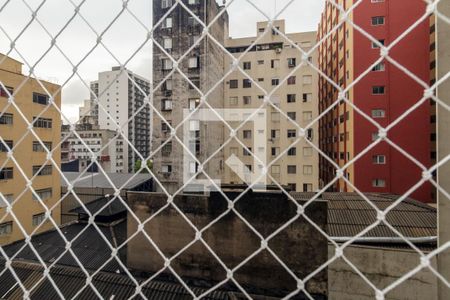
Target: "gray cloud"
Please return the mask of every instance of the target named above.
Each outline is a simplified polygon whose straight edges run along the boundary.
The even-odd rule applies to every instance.
[[[124,62],[141,46],[147,35],[146,28],[150,28],[152,23],[152,0],[131,0],[128,7],[143,24],[138,23],[130,13],[123,14],[104,36],[103,41],[107,48],[113,53],[114,57],[101,46],[94,50],[80,66],[78,72],[82,79],[87,82],[96,78],[98,72],[105,71],[118,64],[117,60]],[[57,43],[61,50],[74,64],[79,62],[95,44],[97,36],[81,17],[77,16],[58,38]],[[320,15],[324,5],[324,0],[296,0],[278,17],[286,20],[287,32],[316,30]],[[37,22],[33,22],[16,43],[18,52],[14,51],[10,54],[13,58],[33,64],[45,53],[50,46],[51,39]],[[256,21],[266,21],[266,17],[245,0],[236,0],[230,6],[228,11],[230,18],[230,35],[236,37],[256,35]],[[122,8],[122,1],[102,0],[89,0],[82,6],[81,13],[96,33],[101,33]],[[73,8],[69,1],[47,0],[36,15],[52,36],[56,35],[73,14]],[[35,71],[39,78],[63,84],[72,74],[72,66],[57,49],[52,49],[42,61],[36,66]],[[32,15],[21,1],[11,1],[0,13],[1,24],[10,38],[15,39],[30,19]],[[89,96],[89,92],[76,75],[63,87],[63,112],[74,122],[78,117],[78,106]],[[148,78],[151,74],[151,46],[147,43],[127,66],[131,71]],[[291,0],[275,0],[260,0],[252,0],[267,16],[273,17],[276,11],[280,10]],[[9,52],[10,42],[6,36],[0,31],[0,52],[5,53]],[[40,4],[42,0],[28,0],[29,5],[34,9]],[[29,72],[26,66],[24,72]],[[82,1],[76,0],[77,5]]]

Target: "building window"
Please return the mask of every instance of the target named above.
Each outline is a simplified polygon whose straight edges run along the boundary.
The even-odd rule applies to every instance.
[[[229,81],[230,89],[237,89],[238,87],[238,80],[231,80]]]
[[[378,44],[374,42],[372,42],[372,47],[373,49],[377,49],[380,48]],[[383,39],[381,39],[377,41],[382,45],[385,45],[385,40]]]
[[[44,152],[51,151],[52,149],[52,142],[41,142],[44,144],[45,148],[43,147],[41,143],[37,141],[33,141],[32,148],[33,152]]]
[[[288,165],[287,168],[287,173],[290,174],[296,174],[296,165]]]
[[[52,173],[52,165],[47,165],[43,167],[42,166],[34,166],[32,167],[33,171],[33,176],[44,176],[51,175]],[[40,168],[42,167],[42,169]]]
[[[9,97],[6,91],[0,86],[0,97],[8,98]],[[12,96],[13,92],[13,88],[9,87],[6,86],[6,89]]]
[[[163,99],[161,105],[161,109],[164,111],[171,111],[172,109],[172,100],[170,99]]]
[[[288,58],[288,67],[291,68],[295,67],[296,65],[296,58]]]
[[[4,236],[12,234],[13,222],[9,221],[11,222],[7,222],[0,224],[0,236]]]
[[[171,70],[173,67],[173,63],[170,59],[166,58],[163,58],[162,61],[162,69],[165,70]]]
[[[376,109],[372,110],[372,114],[371,112],[373,118],[384,118],[385,116],[385,110],[381,109]]]
[[[52,188],[48,188],[46,189],[36,190],[36,194],[40,197],[38,198],[33,194],[32,196],[34,201],[39,201],[39,198],[43,201],[47,200],[51,198],[52,198],[53,194],[52,192]]]
[[[251,156],[251,154],[252,148],[250,147],[246,147],[248,148],[243,148],[243,156]]]
[[[32,218],[32,225],[34,226],[38,226],[44,222],[45,220],[45,213],[41,213],[39,214],[33,215]]]
[[[44,118],[39,118],[33,117],[33,126],[36,128],[44,128],[51,129],[52,127],[52,119]]]
[[[6,201],[5,203],[1,197],[0,198],[0,208],[5,207],[7,207],[7,205],[12,203],[14,200],[14,195],[12,194],[6,194],[8,195],[3,195],[3,197]],[[2,195],[1,192],[0,195]]]
[[[172,171],[172,165],[165,164],[161,166],[161,172],[165,174],[170,174]]]
[[[192,111],[199,105],[200,101],[200,99],[196,98],[194,99],[189,99],[189,103],[188,106],[190,107],[188,107],[190,111]]]
[[[169,29],[173,27],[173,21],[172,17],[168,17],[163,21],[162,26],[162,28],[165,29]]]
[[[252,83],[250,79],[243,79],[243,88],[250,88],[252,87]]]
[[[313,187],[312,184],[305,183],[304,185],[303,183],[303,192],[311,192],[313,191]]]
[[[250,105],[251,103],[251,96],[243,96],[243,104],[246,105]]]
[[[308,121],[312,120],[312,111],[306,111],[304,112],[303,113],[303,119],[304,121]]]
[[[385,64],[384,62],[380,62],[380,63],[373,67],[372,70],[374,72],[380,72],[385,71]]]
[[[272,78],[271,82],[272,86],[278,86],[279,84],[279,78]]]
[[[384,155],[375,155],[371,158],[373,159],[373,164],[386,164],[386,156]]]
[[[311,165],[304,165],[303,168],[303,175],[312,175],[313,173],[313,166]]]
[[[199,3],[198,1],[200,0],[189,0],[188,3],[190,5],[195,5]]]
[[[271,67],[272,69],[276,69],[279,68],[280,60],[278,59],[275,59],[271,60]]]
[[[372,89],[372,94],[375,95],[381,95],[385,94],[385,87],[383,86],[373,86]]]
[[[250,130],[244,130],[243,133],[243,138],[246,139],[251,139],[252,137],[252,131]]]
[[[8,148],[11,149],[13,148],[13,141],[11,140],[4,140],[2,143],[0,140],[0,152],[7,152],[9,151]]]
[[[257,63],[259,65],[264,65],[264,60],[258,60]]]
[[[272,165],[271,168],[271,174],[275,175],[279,175],[280,173],[280,166],[278,165]]]
[[[271,155],[274,156],[278,156],[279,154],[280,148],[278,147],[272,147],[271,150]]]
[[[13,114],[8,113],[4,113],[4,114],[0,116],[0,125],[12,125],[13,123]]]
[[[375,26],[384,25],[385,23],[385,17],[383,16],[375,16],[377,17],[372,17],[372,25]]]
[[[372,182],[372,186],[375,187],[382,188],[386,186],[386,183],[384,179],[374,179]]]
[[[192,57],[190,58],[189,59],[188,64],[188,68],[191,69],[197,69],[199,66],[199,58],[197,57]]]
[[[49,103],[49,99],[48,95],[41,94],[37,93],[33,93],[33,102],[36,103],[44,105],[47,105]]]
[[[172,6],[172,0],[161,0],[161,8],[164,9],[168,8]]]
[[[164,38],[163,41],[163,48],[166,50],[171,50],[172,48],[172,38]]]
[[[296,130],[294,129],[288,129],[287,132],[287,137],[290,138],[295,138],[296,136]]]
[[[189,89],[194,89],[195,87],[200,88],[200,78],[198,77],[192,77],[194,78],[190,78],[188,79],[192,82],[189,83]]]
[[[287,112],[287,116],[292,120],[296,120],[296,112]]]
[[[303,156],[306,157],[311,157],[313,154],[313,148],[311,147],[304,147],[303,150]]]
[[[250,70],[251,68],[251,62],[244,62],[243,65],[243,69],[246,70]]]
[[[229,100],[230,106],[237,106],[238,104],[238,97],[230,97]]]
[[[0,180],[4,180],[13,179],[13,169],[12,167],[10,168],[4,168],[0,170]]]
[[[296,156],[296,147],[293,147],[289,149],[287,153],[288,156]]]
[[[312,84],[312,76],[310,75],[304,75],[303,78],[303,84],[306,85],[308,84]]]
[[[276,139],[279,138],[280,132],[279,130],[271,130],[271,137],[272,139]]]
[[[295,103],[296,101],[296,94],[288,94],[287,97],[287,103]]]
[[[290,191],[294,191],[295,193],[296,189],[296,183],[287,183],[287,189]]]
[[[290,76],[287,81],[287,84],[290,85],[295,85],[296,83],[296,76]]]
[[[312,100],[312,93],[303,93],[302,98],[302,99],[304,103],[309,102],[313,101]]]

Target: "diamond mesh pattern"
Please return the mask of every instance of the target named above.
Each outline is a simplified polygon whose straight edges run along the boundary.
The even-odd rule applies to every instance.
[[[0,141],[8,151],[6,159],[0,162],[0,170],[10,162],[26,182],[22,192],[10,203],[1,192],[0,199],[6,204],[6,213],[0,219],[0,224],[10,215],[26,239],[23,247],[13,255],[8,255],[0,245],[0,253],[6,260],[4,269],[0,273],[10,272],[23,293],[23,297],[28,299],[39,285],[48,280],[61,298],[65,299],[51,271],[65,254],[70,253],[86,277],[86,283],[72,298],[80,296],[86,288],[90,288],[98,298],[103,299],[102,291],[92,282],[105,266],[114,260],[135,284],[135,295],[147,299],[143,292],[144,286],[159,276],[163,271],[168,270],[194,299],[205,298],[230,280],[246,298],[253,298],[234,276],[239,269],[263,251],[267,251],[297,283],[297,288],[284,298],[289,299],[301,292],[309,299],[313,299],[306,288],[307,282],[338,259],[342,259],[375,291],[376,299],[384,299],[385,295],[425,268],[431,271],[441,283],[450,288],[450,283],[429,261],[450,248],[450,241],[426,254],[386,220],[386,215],[426,182],[430,182],[439,192],[450,199],[450,195],[431,175],[450,160],[450,154],[429,169],[389,138],[387,133],[430,98],[442,109],[450,111],[450,107],[435,95],[437,88],[450,77],[450,72],[431,86],[390,56],[391,50],[422,22],[433,14],[440,20],[450,26],[450,18],[440,13],[437,8],[438,1],[428,0],[426,12],[413,24],[386,47],[352,21],[351,14],[364,0],[358,0],[347,10],[332,0],[326,0],[341,12],[340,22],[308,51],[302,49],[284,33],[273,27],[273,22],[297,0],[286,1],[274,17],[270,17],[261,9],[258,0],[231,0],[226,2],[226,8],[237,2],[245,2],[269,21],[268,27],[237,59],[209,32],[213,25],[226,10],[221,11],[209,24],[205,24],[184,1],[174,0],[172,7],[149,29],[130,8],[131,0],[123,0],[121,9],[100,32],[92,26],[82,12],[82,8],[89,0],[76,1],[66,0],[65,4],[73,9],[73,13],[59,31],[53,34],[47,29],[40,15],[41,9],[47,1],[43,0],[35,7],[29,4],[30,0],[21,0],[32,16],[17,36],[11,36],[0,22],[0,29],[11,45],[6,55],[15,52],[29,69],[29,74],[12,94],[0,79],[0,87],[7,93],[8,101],[0,112],[0,117],[13,108],[28,128],[11,149],[0,135]],[[246,147],[236,136],[236,132],[261,111],[268,108],[278,111],[300,133],[293,146],[303,140],[336,169],[337,175],[303,205],[299,204],[267,170],[286,154],[287,148],[265,166],[261,177],[268,176],[296,207],[295,215],[266,238],[234,207],[253,186],[249,185],[240,195],[231,200],[204,170],[210,158],[221,151],[232,141],[238,142],[242,147]],[[113,197],[105,204],[104,208],[117,199],[128,210],[128,216],[138,224],[138,231],[129,236],[125,242],[117,246],[111,244],[94,220],[103,209],[92,215],[75,191],[71,181],[65,177],[60,167],[53,157],[68,137],[62,139],[60,143],[48,150],[33,125],[37,120],[30,122],[14,98],[32,77],[51,99],[37,117],[41,117],[50,109],[56,110],[64,121],[71,124],[70,133],[80,141],[92,158],[90,166],[95,165],[107,179],[114,192]],[[69,119],[54,100],[73,77],[79,79],[87,90],[91,88],[79,73],[79,69],[98,47],[105,50],[121,68],[121,74],[126,73],[136,90],[145,95],[144,104],[122,124],[118,124],[99,101],[99,97],[106,93],[109,87],[98,94],[90,90],[100,112],[110,117],[118,132],[117,138],[112,139],[98,152],[93,152],[76,130],[76,126]],[[423,178],[384,210],[381,210],[344,175],[346,170],[377,145],[384,141],[401,153],[423,171]],[[384,128],[346,97],[346,93],[356,86],[371,70],[384,60],[397,67],[424,89],[423,98]],[[119,136],[143,162],[151,160],[164,146],[173,141],[181,145],[200,166],[197,173],[174,193],[169,193],[152,169],[143,163],[141,169],[121,186],[116,186],[97,160],[99,153],[114,143]],[[381,290],[344,255],[345,249],[380,224],[384,224],[421,256],[421,264]],[[378,138],[341,168],[314,143],[305,137],[307,130],[316,124],[341,101],[343,101],[351,108],[379,130]],[[342,244],[337,243],[305,213],[306,209],[338,180],[343,180],[377,212],[377,221]],[[315,63],[307,59],[334,32],[345,23],[380,47],[380,58],[344,89],[325,74]],[[275,93],[298,69],[306,65],[315,71],[340,93],[335,103],[316,117],[304,128],[272,101]],[[303,218],[309,223],[335,247],[335,254],[307,277],[299,278],[269,245],[270,241],[299,218]],[[241,60],[262,38],[273,30],[301,54],[302,60],[285,78],[280,79],[280,84],[270,91],[265,89],[241,67]],[[89,216],[88,223],[92,225],[110,249],[112,256],[94,272],[87,270],[72,249],[72,245],[86,231],[87,227],[71,240],[67,239],[51,214],[69,194],[74,197]],[[231,73],[240,71],[265,97],[258,109],[237,127],[232,127],[208,101],[208,97]],[[229,268],[208,244],[203,235],[209,229],[230,213],[235,214],[260,240],[262,246],[233,268]],[[41,228],[42,223],[29,234],[21,224],[22,220],[15,214],[13,207],[28,190],[40,201],[46,217],[67,245],[65,251],[50,264],[45,263],[31,241],[31,237]],[[45,165],[53,165],[53,171],[61,175],[62,179],[68,186],[67,191],[52,207],[46,206],[33,186],[37,175],[29,177],[15,157],[15,153],[21,150],[21,142],[29,135],[43,146],[47,155]],[[185,122],[201,108],[209,108],[231,133],[218,150],[206,161],[199,161],[189,147],[176,135]],[[228,209],[200,230],[194,224],[173,200],[200,174],[207,178],[228,203]],[[181,63],[206,37],[220,48],[233,61],[232,68],[208,91],[201,91],[180,68]],[[170,263],[199,241],[217,261],[227,274],[224,280],[199,295],[177,273]],[[174,127],[153,104],[154,93],[176,72],[199,93],[201,103],[190,115]],[[203,29],[200,39],[181,57],[175,58],[153,37],[154,31],[178,7],[183,7]],[[175,209],[195,234],[195,238],[173,256],[169,257],[143,228],[168,208]],[[143,223],[128,205],[120,191],[142,171],[150,173],[167,198],[167,203]],[[150,107],[155,115],[168,125],[171,131],[170,138],[154,149],[149,157],[143,157],[124,132],[124,128],[146,107]],[[134,57],[151,43],[173,62],[173,68],[162,81],[151,87],[151,92],[147,95],[125,70]],[[143,282],[136,280],[118,256],[119,252],[138,234],[142,234],[165,262],[163,268]],[[125,14],[131,16],[147,34],[131,56],[122,62],[103,41],[104,35],[113,30],[114,24]],[[80,61],[73,61],[62,49],[58,39],[76,18],[80,18],[97,38],[93,46],[86,50]],[[71,74],[56,92],[51,93],[36,75],[35,69],[52,51],[58,51],[72,68]],[[16,44],[33,23],[39,25],[48,36],[50,42],[46,51],[34,62],[27,60]],[[44,276],[31,285],[23,281],[12,266],[12,262],[24,247],[30,247],[43,269]],[[0,18],[12,0],[5,0],[0,7]],[[80,179],[87,174],[87,167],[76,180]],[[252,157],[262,163],[256,155],[248,149]]]

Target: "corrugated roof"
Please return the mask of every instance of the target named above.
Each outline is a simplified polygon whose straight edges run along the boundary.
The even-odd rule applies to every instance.
[[[126,224],[125,220],[113,226],[106,226],[98,225],[100,232],[93,226],[85,223],[73,223],[60,228],[66,239],[72,242],[71,248],[77,258],[83,265],[86,269],[95,270],[101,267],[107,261],[111,258],[111,251],[105,239],[113,246],[116,240],[119,245],[126,240]],[[31,242],[44,262],[51,263],[58,259],[57,264],[67,266],[80,267],[72,254],[65,249],[66,245],[59,232],[54,230],[33,236]],[[16,260],[37,261],[38,260],[31,248],[27,245],[22,249],[25,243],[22,240],[3,247],[8,256],[11,256],[17,252]],[[106,271],[114,272],[122,269],[116,260],[112,260],[102,269]],[[119,257],[124,257],[127,249],[123,248],[119,253]],[[65,252],[65,254],[60,258],[59,257]],[[77,235],[79,237],[74,240]]]
[[[91,214],[95,214],[98,212],[97,216],[102,217],[108,217],[113,216],[117,214],[125,212],[127,209],[118,197],[103,197],[96,200],[90,202],[85,205],[87,209]],[[72,213],[83,214],[87,213],[83,207],[80,206],[76,208],[69,211]]]
[[[357,193],[323,193],[320,198],[328,201],[328,235],[335,237],[351,237],[358,234],[377,220],[377,212],[372,206]],[[436,209],[413,199],[407,198],[401,202],[386,215],[386,221],[406,237],[415,238],[437,236],[437,220]],[[389,207],[401,197],[397,195],[368,193],[364,195],[379,209],[384,210]],[[392,230],[385,225],[379,225],[367,233],[364,237],[399,237]],[[295,199],[305,201],[311,199],[315,193],[299,193],[295,192],[291,194]]]
[[[75,172],[64,172],[63,174],[75,188],[111,188],[113,187],[106,177],[103,173],[86,173],[82,175],[80,179],[76,180],[81,173]],[[141,174],[111,173],[107,173],[109,180],[113,183],[116,188],[121,188],[125,190],[130,190],[152,179],[152,176],[149,174]],[[61,184],[63,187],[67,187],[67,184],[63,177],[61,179]]]
[[[84,287],[77,299],[97,299],[98,297],[90,286],[84,288],[86,284],[86,276],[80,269],[68,267],[54,266],[50,271],[50,276],[53,280],[65,299],[71,299]],[[128,299],[134,294],[136,287],[135,283],[126,275],[100,272],[93,278],[92,283],[104,299]],[[153,280],[142,287],[142,292],[147,299],[193,299],[190,293],[180,284],[156,281]],[[11,266],[28,289],[30,288],[42,279],[43,275],[43,267],[37,264],[14,261]],[[23,293],[21,287],[16,285],[16,281],[9,270],[6,270],[0,278],[0,299],[23,299]],[[41,282],[30,294],[30,298],[38,300],[43,299],[56,299],[60,298],[52,283],[45,277]],[[217,300],[237,299],[232,293],[220,291],[214,291],[202,299]],[[197,296],[206,291],[206,290],[194,287],[193,291]],[[4,260],[0,259],[0,267],[4,269]],[[143,283],[144,279],[135,278],[139,284]],[[139,295],[132,299],[141,299],[143,298]]]

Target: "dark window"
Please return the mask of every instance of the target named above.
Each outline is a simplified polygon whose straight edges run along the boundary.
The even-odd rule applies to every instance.
[[[7,98],[9,97],[6,91],[0,86],[0,97],[4,97]],[[13,89],[11,87],[7,87],[6,85],[6,90],[8,90],[8,92],[12,95],[13,93]]]
[[[287,130],[287,137],[290,138],[295,138],[296,136],[296,130],[294,129],[291,129]]]
[[[52,173],[52,165],[47,165],[43,167],[42,166],[33,166],[33,176],[35,175],[40,176],[44,176],[53,174]],[[42,167],[42,169],[40,168]]]
[[[41,94],[37,93],[33,93],[33,102],[36,103],[44,105],[47,105],[49,103],[49,99],[48,95]]]
[[[0,125],[12,125],[13,123],[13,114],[5,113],[1,116],[0,117]]]
[[[33,117],[34,127],[39,128],[48,128],[48,129],[52,128],[52,119],[43,118],[39,118]]]
[[[230,80],[229,85],[230,83],[230,89],[237,89],[238,87],[238,80]]]
[[[296,174],[296,165],[288,165],[287,168],[287,173],[290,174]]]
[[[4,168],[0,170],[0,180],[5,180],[14,178],[13,177],[13,168]]]
[[[251,156],[251,154],[252,148],[250,147],[246,147],[248,148],[243,148],[243,155],[246,156]]]
[[[289,156],[296,156],[296,147],[293,147],[289,149],[287,153],[288,155]]]
[[[385,87],[383,86],[376,86],[372,87],[372,94],[377,95],[381,95],[385,94]]]
[[[1,142],[0,140],[0,152],[7,152],[9,151],[8,148],[11,149],[13,148],[13,141],[9,140],[4,140],[4,142]],[[7,147],[5,145],[6,143]]]
[[[296,65],[296,58],[288,58],[288,67],[291,68],[295,67]]]
[[[251,80],[249,79],[243,79],[243,88],[251,88],[252,84]]]
[[[296,101],[296,94],[288,94],[287,97],[287,102],[290,103],[295,103]]]
[[[243,69],[246,70],[250,70],[251,68],[251,62],[244,62],[243,65]]]
[[[287,115],[290,119],[295,120],[296,120],[296,112],[287,112]]]
[[[296,76],[290,76],[287,81],[288,86],[289,85],[293,85],[296,84]]]
[[[52,150],[52,142],[43,142],[45,148],[43,147],[41,143],[37,141],[33,141],[33,149],[32,147],[33,152],[46,152],[47,150],[50,151]],[[48,149],[45,149],[46,148]]]
[[[372,24],[373,26],[384,25],[385,23],[385,17],[383,16],[375,16],[377,17],[372,17]]]

